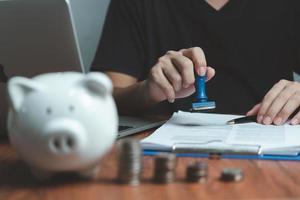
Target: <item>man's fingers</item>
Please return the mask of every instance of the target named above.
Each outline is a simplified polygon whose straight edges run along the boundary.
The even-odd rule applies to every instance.
[[[163,71],[163,73],[172,85],[175,91],[179,91],[182,87],[182,77],[179,72],[178,72],[173,64],[170,59],[166,57],[162,57],[159,62]]]
[[[214,77],[215,75],[215,70],[211,67],[207,67],[207,71],[206,75],[207,73],[207,77],[206,81],[208,81]]]
[[[194,84],[195,80],[194,69],[194,65],[192,61],[188,58],[176,52],[177,53],[174,53],[170,54],[170,58],[172,62],[175,66],[181,75],[182,81],[182,85],[184,88],[188,88],[190,85]]]
[[[175,91],[178,91],[182,89],[182,78],[178,71],[174,68],[165,68],[164,70],[163,68],[163,73],[164,73],[166,77],[172,85]]]
[[[300,122],[300,112],[299,112],[291,119],[290,124],[293,125],[298,125]]]
[[[292,86],[287,86],[282,90],[280,94],[278,94],[269,107],[264,116],[270,118],[271,122],[275,122],[274,119],[277,114],[282,110],[285,105],[295,93],[296,92],[296,88]],[[263,123],[267,125],[271,123],[268,121],[266,123],[264,119],[263,122]],[[281,122],[279,122],[279,118],[276,119],[277,123],[275,124],[281,124]],[[294,98],[291,99],[294,100]],[[281,118],[280,120],[282,120]]]
[[[194,85],[190,85],[189,87],[184,90],[182,90],[176,93],[176,98],[184,98],[189,96],[195,92],[195,87]]]
[[[246,113],[246,116],[252,116],[257,114],[260,108],[261,104],[260,102],[259,104],[257,104],[250,110]]]
[[[159,67],[155,67],[151,72],[152,73],[152,77],[154,82],[163,92],[170,103],[173,103],[175,100],[175,92],[173,87],[166,77],[165,76],[162,70],[163,69]]]
[[[289,116],[291,116],[298,108],[300,104],[300,92],[298,92],[296,93],[290,97],[288,101],[277,115],[274,119],[274,124],[279,125],[283,124],[284,123],[288,120]]]
[[[258,123],[267,122],[264,124],[268,124],[272,123],[272,121],[270,117],[265,115],[268,109],[274,100],[286,86],[288,83],[288,81],[282,80],[281,80],[272,87],[270,91],[266,94],[262,102],[261,106],[259,110],[257,119]]]
[[[181,51],[183,55],[187,57],[193,61],[195,69],[198,74],[198,75],[203,76],[206,74],[206,70],[207,64],[204,52],[203,51],[200,47],[196,47],[192,48]]]

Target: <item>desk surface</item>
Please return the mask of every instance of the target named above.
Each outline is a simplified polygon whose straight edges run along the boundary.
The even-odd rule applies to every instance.
[[[50,200],[82,199],[86,200],[93,199],[114,199],[118,200],[123,199],[134,200],[149,199],[153,200],[166,199],[177,199],[181,200],[186,199],[300,199],[300,163],[294,161],[228,160],[210,160],[202,158],[179,158],[177,170],[177,182],[165,185],[153,184],[151,181],[153,166],[153,161],[152,157],[144,157],[143,183],[139,186],[134,187],[125,185],[120,185],[115,182],[117,169],[116,154],[114,149],[101,160],[101,170],[96,181],[85,181],[73,176],[63,176],[47,182],[39,182],[31,175],[27,166],[19,160],[15,152],[7,142],[0,142],[0,199],[10,200],[17,199],[33,200],[37,199]],[[209,163],[209,179],[207,184],[189,184],[184,181],[185,168],[187,164],[196,160],[201,160]],[[245,175],[245,181],[238,183],[223,183],[218,180],[221,170],[225,167],[234,167],[243,168]],[[138,137],[142,137],[150,133],[144,133]]]

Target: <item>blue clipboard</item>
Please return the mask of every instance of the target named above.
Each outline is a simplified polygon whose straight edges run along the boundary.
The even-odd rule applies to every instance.
[[[251,160],[273,160],[292,161],[300,161],[300,154],[296,155],[297,156],[287,155],[245,155],[223,154],[219,154],[221,160],[222,159],[244,159]],[[207,158],[211,156],[211,154],[207,153],[177,153],[175,154],[179,157],[193,157],[193,158],[197,157],[202,158]],[[155,156],[161,153],[163,151],[149,150],[144,150],[143,153],[146,156]]]
[[[177,143],[173,144],[171,148],[164,148],[157,146],[156,148],[144,146],[143,149],[144,155],[149,156],[153,156],[157,155],[162,152],[170,152],[175,154],[180,157],[200,157],[204,158],[211,157],[215,157],[219,159],[233,159],[270,160],[300,161],[300,155],[299,148],[296,149],[282,148],[273,149],[273,151],[264,150],[260,145],[238,144],[226,144],[221,141],[208,141],[210,142],[198,143]],[[219,146],[221,142],[224,145]]]

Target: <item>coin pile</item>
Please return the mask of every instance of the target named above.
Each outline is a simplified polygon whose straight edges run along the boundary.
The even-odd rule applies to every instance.
[[[205,183],[207,182],[208,174],[208,167],[207,163],[201,162],[195,162],[187,167],[186,172],[186,180],[189,182]]]
[[[141,147],[139,141],[138,141],[134,139],[124,139],[119,142],[118,147],[119,161],[118,176],[120,183],[129,184],[135,186],[133,185],[138,185],[140,184],[140,180],[142,168],[142,154]]]
[[[170,183],[175,181],[176,177],[176,173],[177,159],[175,154],[167,153],[162,153],[155,157],[155,161],[154,166],[155,164],[154,175],[154,182],[159,183]]]
[[[241,169],[237,168],[224,168],[221,175],[220,179],[223,181],[229,182],[233,181],[231,182],[238,182],[242,180],[243,180],[244,176],[243,171]]]

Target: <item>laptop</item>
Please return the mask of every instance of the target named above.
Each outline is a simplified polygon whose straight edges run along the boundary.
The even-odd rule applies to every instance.
[[[6,121],[8,109],[8,105],[6,91],[6,83],[8,79],[14,76],[19,76],[32,77],[42,73],[72,71],[76,71],[85,73],[85,69],[83,63],[76,32],[80,26],[76,27],[71,7],[68,0],[0,0],[0,25],[1,29],[0,34],[0,95],[1,99],[0,106],[0,134],[6,133]],[[164,121],[152,119],[148,119],[120,116],[119,133],[118,137],[122,137],[161,125]],[[86,1],[87,5],[93,3],[95,7],[102,5],[100,0],[96,1]],[[90,14],[92,17],[92,13],[86,12],[85,17]],[[84,29],[79,31],[93,31]],[[95,20],[95,24],[100,23]]]

